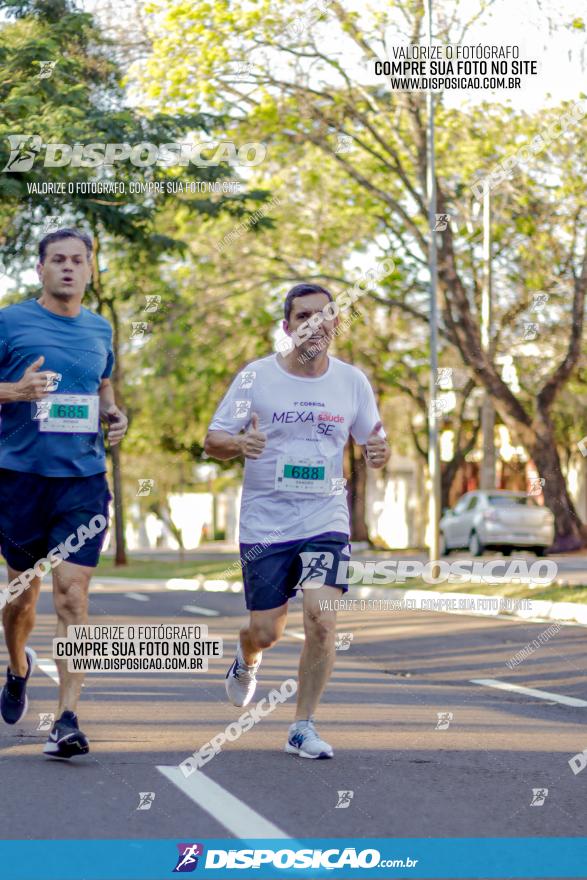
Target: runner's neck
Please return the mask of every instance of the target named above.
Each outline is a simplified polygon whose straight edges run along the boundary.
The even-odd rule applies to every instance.
[[[69,298],[65,300],[52,296],[44,291],[37,301],[42,307],[57,315],[65,317],[77,317],[81,311],[81,298],[75,297]]]
[[[296,376],[311,378],[317,378],[325,374],[329,368],[329,358],[327,352],[322,352],[313,358],[300,362],[299,358],[299,354],[295,349],[286,355],[277,354],[277,359],[280,366],[287,372]]]

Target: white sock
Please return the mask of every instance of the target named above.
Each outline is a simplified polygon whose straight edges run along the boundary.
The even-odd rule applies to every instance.
[[[300,719],[296,721],[293,722],[293,726],[303,725],[306,726],[310,723],[314,723],[314,716],[310,716],[310,718],[306,719]]]
[[[247,664],[244,659],[242,652],[241,643],[240,644],[240,637],[237,646],[237,659],[240,665],[241,665],[248,669],[253,669],[256,664]]]

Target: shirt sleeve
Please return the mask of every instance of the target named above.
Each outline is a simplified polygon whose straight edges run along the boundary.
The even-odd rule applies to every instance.
[[[112,342],[112,335],[110,335],[109,341],[108,345],[109,345],[107,357],[107,361],[106,366],[102,374],[101,378],[105,379],[110,377],[112,373],[115,360],[113,351]]]
[[[357,408],[354,420],[350,428],[350,433],[357,444],[361,445],[365,445],[369,436],[377,422],[381,420],[374,394],[370,384],[366,377],[362,372],[358,371],[359,379],[359,386],[357,398]],[[381,429],[380,434],[385,438],[385,432]]]
[[[244,369],[236,376],[227,392],[218,407],[209,426],[209,430],[222,430],[234,435],[238,434],[243,428],[247,428],[251,420],[253,409],[253,386],[256,375],[255,371]]]

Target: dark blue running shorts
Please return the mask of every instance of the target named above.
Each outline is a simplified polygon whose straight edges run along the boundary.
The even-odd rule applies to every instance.
[[[96,567],[107,530],[106,526],[92,537],[76,534],[80,526],[88,527],[93,518],[99,515],[108,520],[108,505],[111,497],[105,473],[82,477],[50,477],[0,468],[0,549],[8,565],[20,573],[34,566],[36,562],[46,557],[49,550],[70,539],[68,549],[73,549],[66,561],[89,567]]]
[[[337,572],[340,562],[348,563],[350,559],[349,535],[337,532],[328,532],[307,538],[272,544],[264,548],[261,543],[253,544],[240,543],[240,553],[247,610],[268,610],[281,606],[294,596],[297,590],[310,583],[338,587],[345,593],[348,589],[346,578],[346,566],[344,566],[337,584]]]

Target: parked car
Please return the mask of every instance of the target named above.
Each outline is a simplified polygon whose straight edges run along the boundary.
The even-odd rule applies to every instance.
[[[467,548],[473,556],[480,556],[486,548],[498,549],[508,556],[515,549],[528,549],[542,557],[554,540],[554,515],[550,509],[539,505],[535,498],[524,493],[500,490],[468,492],[459,499],[454,508],[445,510],[440,523],[440,538],[441,554],[445,554],[454,549]]]

